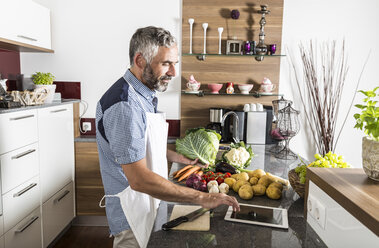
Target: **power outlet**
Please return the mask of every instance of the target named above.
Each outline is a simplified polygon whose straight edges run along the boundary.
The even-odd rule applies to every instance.
[[[324,229],[325,229],[326,215],[326,210],[325,206],[318,201],[317,201],[315,209],[315,218],[318,224]]]
[[[84,128],[82,128],[84,132],[87,132],[92,130],[91,123],[92,122],[84,122],[82,123],[83,127]]]

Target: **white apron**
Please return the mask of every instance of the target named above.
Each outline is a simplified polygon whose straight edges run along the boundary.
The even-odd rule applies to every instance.
[[[102,207],[101,203],[104,197],[119,197],[122,209],[131,228],[141,248],[146,248],[152,230],[160,200],[152,197],[147,194],[135,191],[130,186],[129,185],[125,190],[115,195],[105,195],[99,205]],[[131,84],[128,84],[137,96],[138,100],[145,111],[146,117],[146,130],[145,134],[146,152],[146,163],[148,168],[152,171],[167,179],[168,170],[167,167],[167,147],[168,123],[166,122],[164,113],[151,113],[146,111],[143,106],[140,99]]]

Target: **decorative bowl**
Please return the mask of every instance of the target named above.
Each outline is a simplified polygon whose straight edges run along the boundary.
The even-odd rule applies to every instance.
[[[238,87],[242,95],[243,94],[249,94],[249,92],[253,87],[255,85],[251,84],[239,84]]]
[[[304,198],[305,192],[305,184],[301,184],[300,181],[300,179],[298,175],[295,171],[294,169],[293,169],[289,171],[288,176],[290,184],[296,193],[302,198]]]
[[[212,94],[219,94],[219,90],[223,87],[223,84],[219,84],[213,83],[215,84],[208,84],[208,88],[210,89]]]

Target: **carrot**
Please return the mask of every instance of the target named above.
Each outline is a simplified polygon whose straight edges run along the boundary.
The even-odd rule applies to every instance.
[[[185,172],[178,180],[178,182],[179,182],[186,178],[190,175],[196,172],[201,169],[199,166],[193,166],[193,167]]]
[[[204,175],[203,174],[203,171],[201,170],[196,173],[200,176]]]
[[[178,178],[183,172],[193,167],[193,165],[188,165],[178,171],[176,173],[174,177],[174,178]]]

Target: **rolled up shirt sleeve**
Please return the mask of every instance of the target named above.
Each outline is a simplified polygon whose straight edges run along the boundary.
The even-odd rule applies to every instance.
[[[145,141],[146,119],[145,113],[141,109],[135,102],[131,101],[127,102],[123,101],[113,105],[104,114],[103,119],[104,131],[109,142],[110,148],[114,156],[115,161],[119,164],[129,164],[140,160],[144,158],[146,154]]]

